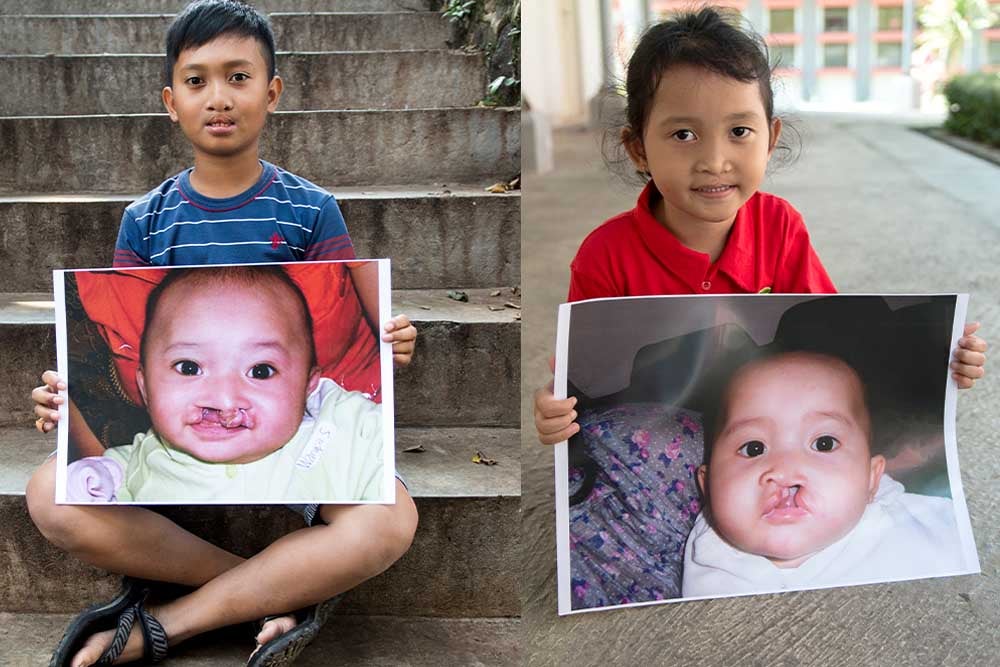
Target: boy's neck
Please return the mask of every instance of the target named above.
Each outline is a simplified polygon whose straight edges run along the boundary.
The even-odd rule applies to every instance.
[[[709,255],[711,264],[716,262],[723,252],[735,219],[724,222],[692,222],[688,224],[678,224],[667,214],[665,201],[661,196],[653,206],[653,215],[660,222],[677,238],[680,243],[689,249]]]
[[[196,153],[194,168],[190,175],[190,182],[195,191],[206,197],[214,199],[224,199],[238,195],[254,185],[260,177],[263,169],[256,150],[249,150],[233,156],[216,156]]]

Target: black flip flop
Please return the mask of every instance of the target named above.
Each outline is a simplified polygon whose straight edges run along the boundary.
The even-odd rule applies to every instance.
[[[132,606],[128,608],[119,616],[117,628],[111,644],[100,657],[95,664],[100,666],[112,664],[122,653],[130,636],[135,620],[139,621],[144,643],[143,648],[143,659],[145,663],[158,663],[166,657],[168,652],[168,642],[166,634],[161,624],[142,606],[145,600],[141,599]]]
[[[294,628],[258,647],[251,655],[247,663],[247,667],[284,667],[291,664],[307,645],[313,641],[328,618],[343,596],[338,595],[295,614],[298,623]],[[265,622],[277,617],[268,617]]]
[[[118,624],[118,620],[125,611],[134,606],[145,597],[149,589],[147,582],[124,576],[121,590],[115,598],[105,604],[93,605],[82,612],[71,622],[57,646],[48,667],[66,667],[72,657],[82,646],[86,639],[94,633],[115,628]]]

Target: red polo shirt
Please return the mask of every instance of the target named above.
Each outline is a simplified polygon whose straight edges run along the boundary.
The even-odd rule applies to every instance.
[[[758,293],[767,288],[776,293],[835,293],[836,289],[812,247],[801,216],[788,202],[774,195],[757,192],[739,210],[722,253],[713,265],[709,256],[686,247],[651,214],[651,197],[659,195],[651,181],[641,193],[636,207],[605,222],[586,237],[571,265],[569,301],[606,297],[682,294]]]

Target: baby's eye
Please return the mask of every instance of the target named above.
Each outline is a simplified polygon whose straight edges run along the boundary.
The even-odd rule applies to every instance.
[[[741,455],[750,458],[756,457],[761,455],[766,451],[766,447],[763,442],[756,440],[744,443],[737,451]]]
[[[238,82],[246,81],[250,78],[248,74],[242,72],[238,72],[231,76],[231,80]]]
[[[823,435],[813,441],[811,448],[820,452],[829,452],[835,450],[840,446],[840,442],[835,437],[827,435]]]
[[[749,137],[753,130],[750,128],[741,126],[741,127],[732,128],[731,132],[735,137],[740,138],[744,138]]]
[[[263,364],[257,364],[252,367],[249,372],[250,375],[253,379],[264,380],[271,378],[278,372],[272,365],[261,363]]]
[[[182,360],[174,364],[173,367],[176,371],[182,375],[189,376],[195,376],[201,374],[200,366],[195,362],[188,360]]]
[[[696,138],[695,134],[691,131],[686,129],[680,129],[671,135],[679,141],[684,142],[688,142],[692,141]]]

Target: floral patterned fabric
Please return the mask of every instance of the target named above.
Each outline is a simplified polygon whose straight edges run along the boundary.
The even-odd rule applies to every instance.
[[[680,596],[684,546],[701,506],[695,476],[703,456],[703,438],[700,414],[655,403],[633,403],[581,414],[580,421],[583,446],[595,465],[569,468],[570,497],[586,486],[588,476],[593,476],[593,486],[585,499],[570,507],[570,552],[572,609],[582,609],[667,599]]]

